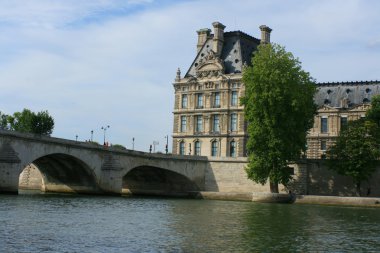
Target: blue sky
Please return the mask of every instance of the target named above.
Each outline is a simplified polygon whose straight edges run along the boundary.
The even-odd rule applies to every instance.
[[[155,140],[160,143],[157,149],[163,151],[166,136],[172,133],[173,89],[172,85],[178,66],[185,74],[196,54],[196,29],[212,27],[211,22],[218,21],[226,25],[226,31],[241,30],[255,37],[260,37],[259,26],[265,24],[273,28],[271,40],[284,46],[301,60],[304,69],[320,82],[370,80],[380,79],[380,1],[372,0],[290,0],[286,1],[276,0],[261,1],[249,0],[195,0],[191,1],[155,0],[0,0],[0,111],[10,114],[28,108],[34,111],[47,110],[55,119],[56,125],[53,136],[63,138],[84,140],[90,138],[90,132],[94,129],[94,140],[101,142],[103,138],[101,126],[110,125],[106,138],[112,143],[125,145],[131,149],[134,136],[136,149],[147,151],[150,144]]]

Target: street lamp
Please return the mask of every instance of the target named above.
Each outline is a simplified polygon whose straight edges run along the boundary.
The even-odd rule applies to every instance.
[[[166,144],[165,151],[167,155],[168,153],[168,135],[165,136],[166,140]]]
[[[94,130],[91,130],[91,142],[93,142],[93,136]]]
[[[78,135],[76,135],[76,143],[78,140]]]
[[[104,145],[106,145],[106,130],[111,127],[108,125],[105,127],[102,126],[101,129],[102,130],[104,131]]]
[[[132,141],[132,150],[134,150],[135,138],[133,136]]]

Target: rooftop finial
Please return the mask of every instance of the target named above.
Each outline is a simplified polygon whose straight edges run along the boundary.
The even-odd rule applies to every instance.
[[[176,81],[180,81],[181,77],[181,73],[180,68],[178,68],[176,74],[175,82]]]

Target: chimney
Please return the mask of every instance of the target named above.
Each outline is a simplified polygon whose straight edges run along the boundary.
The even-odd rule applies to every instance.
[[[259,27],[261,31],[261,43],[266,44],[266,43],[270,43],[270,34],[272,30],[272,29],[265,25],[262,25]]]
[[[197,52],[198,54],[199,52],[203,46],[210,34],[211,30],[207,28],[203,28],[205,29],[201,29],[197,31],[198,35]]]
[[[213,46],[213,50],[216,55],[219,56],[220,56],[222,51],[224,40],[224,30],[225,26],[219,22],[213,22],[212,24],[214,28]]]

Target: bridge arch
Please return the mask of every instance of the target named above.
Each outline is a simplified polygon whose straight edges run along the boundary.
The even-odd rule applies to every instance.
[[[172,196],[189,196],[190,192],[195,192],[200,190],[196,183],[187,177],[179,173],[170,170],[157,167],[153,166],[143,165],[142,166],[138,166],[132,169],[126,174],[122,177],[122,193],[125,195],[149,195]]]
[[[28,183],[34,179],[34,183],[36,182],[36,178],[30,178],[26,181],[24,177],[30,176],[26,170],[37,169],[41,175],[41,183],[42,185],[41,190],[47,192],[74,193],[101,193],[97,183],[96,177],[93,171],[85,162],[75,156],[62,153],[53,153],[51,154],[43,155],[31,161],[24,169],[19,179],[19,188],[28,189]],[[39,173],[35,173],[33,175],[35,176]]]

